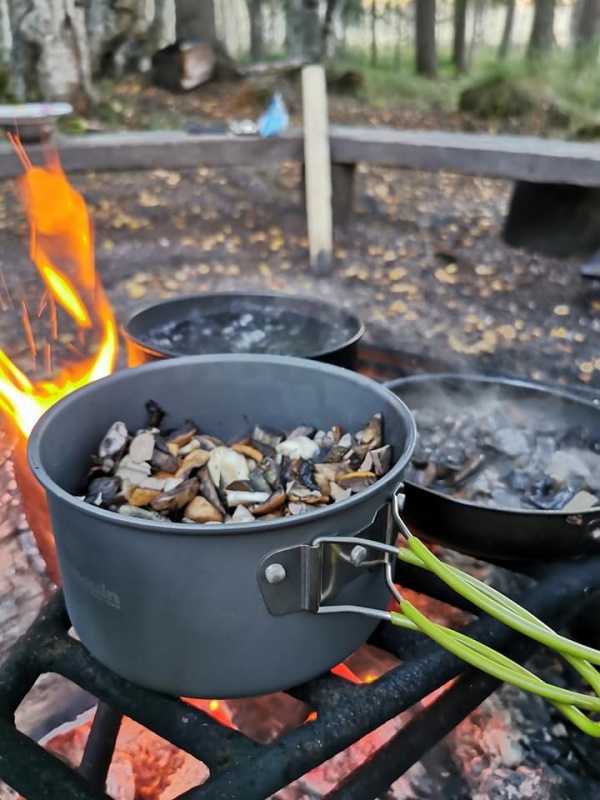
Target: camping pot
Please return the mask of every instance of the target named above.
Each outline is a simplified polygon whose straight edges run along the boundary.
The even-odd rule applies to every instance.
[[[320,613],[344,605],[368,606],[382,613],[390,598],[383,578],[390,560],[372,558],[365,547],[353,547],[352,536],[388,543],[395,531],[390,514],[416,439],[415,424],[405,404],[384,386],[350,371],[304,359],[253,355],[221,355],[168,359],[116,373],[67,395],[42,416],[29,437],[29,463],[47,494],[67,608],[80,640],[100,662],[127,679],[156,690],[185,696],[225,698],[270,693],[304,682],[341,662],[368,638],[379,619],[347,612]],[[375,413],[383,414],[384,440],[393,447],[393,468],[376,482],[352,497],[305,514],[259,522],[197,525],[130,518],[85,502],[77,497],[100,441],[116,419],[135,431],[145,423],[145,402],[151,398],[168,411],[167,423],[174,426],[192,418],[202,430],[229,442],[248,434],[256,423],[270,429],[289,429],[303,423],[326,430],[335,424],[352,433],[362,428]],[[325,535],[328,541],[321,545],[313,541]]]
[[[274,293],[223,292],[183,296],[156,303],[135,313],[123,326],[123,334],[126,344],[128,366],[133,367],[159,359],[181,356],[226,353],[266,354],[308,358],[351,369],[355,369],[358,343],[364,334],[364,326],[358,317],[333,303],[314,297],[298,297]]]
[[[544,560],[597,554],[600,550],[600,506],[578,511],[492,507],[456,498],[435,489],[424,487],[406,479],[403,519],[413,532],[430,542],[438,543],[476,557],[495,560]],[[441,408],[448,417],[464,409],[483,408],[482,403],[502,403],[539,420],[572,430],[584,428],[593,433],[597,439],[600,435],[600,403],[598,399],[584,399],[557,386],[553,387],[519,379],[443,373],[400,378],[386,385],[411,408]]]

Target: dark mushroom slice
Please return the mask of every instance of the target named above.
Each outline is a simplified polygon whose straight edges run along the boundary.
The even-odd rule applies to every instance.
[[[299,481],[308,488],[315,491],[321,491],[315,480],[314,473],[315,464],[311,461],[300,459],[298,474]]]
[[[275,458],[277,453],[275,447],[267,443],[251,438],[249,444],[251,448],[261,453],[264,458]]]
[[[282,488],[281,471],[281,466],[279,465],[271,458],[265,457],[257,467],[264,476],[266,480],[272,489]]]
[[[331,449],[324,460],[325,462],[332,463],[338,463],[344,460],[344,459],[354,445],[354,439],[350,433],[345,433],[340,439]]]
[[[163,419],[166,415],[166,413],[158,403],[150,399],[145,404],[147,415],[147,427],[159,429]]]
[[[251,487],[254,491],[259,491],[268,492],[272,491],[272,487],[267,480],[263,472],[260,468],[256,467],[249,471],[249,480]]]
[[[286,493],[291,503],[297,502],[304,503],[311,505],[320,504],[325,504],[329,502],[329,498],[321,493],[319,489],[315,490],[311,490],[299,483],[294,481],[287,485],[286,489]]]
[[[201,448],[208,451],[211,451],[218,447],[226,446],[224,442],[216,437],[204,434],[200,434],[195,437]]]
[[[150,465],[157,471],[175,474],[179,468],[179,463],[177,459],[169,450],[166,443],[162,437],[157,436],[155,440],[155,445],[150,462]]]
[[[91,480],[88,484],[84,498],[85,502],[104,508],[110,507],[114,502],[121,489],[122,482],[119,476],[106,476],[102,475]]]
[[[170,444],[175,444],[179,448],[188,444],[197,432],[197,426],[192,420],[186,420],[181,426],[171,431],[163,436],[165,443]]]
[[[120,421],[113,423],[104,436],[99,446],[98,453],[99,458],[105,471],[110,471],[124,452],[129,440],[129,432],[124,422]]]
[[[195,479],[188,479],[172,489],[168,491],[163,492],[153,499],[150,504],[153,509],[157,511],[173,511],[181,509],[189,503],[197,495],[199,487],[199,482]]]
[[[355,438],[360,444],[367,445],[372,449],[375,449],[381,447],[383,443],[383,421],[382,414],[378,413],[372,417],[364,429],[355,434]]]
[[[210,476],[207,466],[204,466],[198,472],[198,479],[200,483],[199,492],[205,498],[225,516],[226,512],[216,487]]]
[[[369,452],[372,462],[372,470],[377,477],[381,477],[390,470],[392,462],[392,449],[391,445],[384,445],[384,446],[374,449]]]

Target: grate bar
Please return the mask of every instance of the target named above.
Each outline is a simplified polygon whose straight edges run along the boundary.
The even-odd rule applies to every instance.
[[[337,692],[334,705],[314,721],[306,724],[260,750],[252,761],[211,779],[205,784],[182,795],[181,800],[263,800],[346,748],[363,736],[399,714],[461,673],[463,665],[461,661],[437,646],[434,651],[422,658],[400,665],[370,685],[348,685]],[[556,564],[543,583],[522,594],[519,599],[526,608],[543,619],[551,619],[563,611],[573,617],[600,586],[600,557],[581,562]],[[491,646],[503,649],[520,637],[501,623],[484,616],[467,626],[464,632]],[[307,684],[306,697],[311,698],[311,685],[318,692],[319,680]],[[436,709],[438,700],[430,707]],[[465,708],[463,718],[469,713]]]
[[[0,738],[4,741],[0,758],[0,777],[32,800],[45,800],[53,795],[46,793],[44,776],[60,776],[61,800],[95,800],[106,796],[13,728],[11,706],[23,692],[16,662],[25,665],[27,684],[32,676],[34,662],[43,671],[58,672],[94,694],[102,701],[133,718],[207,764],[212,772],[208,783],[181,796],[187,800],[263,800],[411,706],[461,673],[465,664],[437,646],[403,664],[369,685],[354,685],[326,675],[293,690],[314,706],[321,705],[317,719],[298,728],[269,745],[260,745],[175,698],[146,690],[118,677],[95,661],[80,643],[68,637],[61,595],[55,596],[22,642],[42,649],[26,657],[18,644],[15,656],[0,671]],[[577,562],[556,564],[544,571],[543,581],[519,596],[520,602],[541,618],[552,618],[563,611],[573,617],[600,587],[600,557]],[[497,621],[483,617],[466,627],[466,632],[491,646],[503,649],[521,638]],[[424,721],[423,750],[412,755],[417,761],[430,746],[432,737]],[[403,631],[393,631],[388,649],[395,653],[403,638]],[[440,697],[431,707],[429,724],[441,735],[436,715]],[[456,709],[457,718],[468,715],[470,708]],[[42,759],[35,768],[33,754]],[[44,623],[50,633],[43,635]]]
[[[106,782],[122,720],[123,714],[100,702],[97,707],[78,772],[89,781],[92,785],[103,788]]]

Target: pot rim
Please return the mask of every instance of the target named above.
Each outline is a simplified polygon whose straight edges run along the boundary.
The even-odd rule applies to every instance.
[[[190,293],[148,304],[131,315],[121,327],[123,336],[147,353],[160,357],[186,357],[176,350],[158,347],[139,338],[138,334],[132,333],[131,326],[146,314],[154,310],[199,300],[217,300],[223,298],[257,301],[289,301],[290,305],[295,301],[302,303],[310,303],[321,308],[325,312],[338,315],[339,318],[348,323],[349,334],[334,346],[300,355],[287,356],[291,358],[301,358],[314,359],[332,354],[356,344],[365,334],[366,327],[363,321],[351,311],[330,301],[317,296],[305,295],[290,295],[274,292],[221,291],[205,293]],[[213,353],[199,354],[198,355],[213,355]],[[232,352],[227,355],[238,355]]]
[[[491,386],[502,386],[538,392],[542,395],[547,394],[558,399],[573,401],[598,412],[600,421],[600,398],[597,402],[579,396],[560,386],[554,387],[520,378],[486,376],[472,373],[444,373],[410,376],[387,381],[385,385],[395,394],[395,387],[409,386],[453,380],[460,382],[478,383]],[[486,506],[449,495],[429,487],[421,486],[405,478],[405,483],[412,490],[469,510],[478,513],[501,512],[503,516],[540,516],[555,518],[564,518],[581,516],[586,517],[593,513],[600,511],[600,504],[578,512],[566,512],[562,509],[554,510],[496,507]]]
[[[311,521],[317,523],[339,513],[351,510],[361,502],[373,497],[387,488],[390,499],[402,483],[401,475],[409,461],[416,444],[416,427],[413,416],[404,402],[383,384],[347,369],[298,357],[251,354],[213,354],[159,360],[131,369],[120,370],[76,390],[62,398],[42,415],[32,430],[27,445],[27,454],[31,470],[44,489],[72,507],[93,518],[152,533],[179,535],[218,535],[255,533],[290,528]],[[161,370],[194,368],[208,363],[241,362],[249,363],[266,363],[292,366],[313,373],[327,373],[344,377],[351,382],[368,387],[396,409],[405,424],[406,439],[402,452],[390,470],[371,486],[348,498],[300,515],[257,522],[237,523],[200,523],[162,522],[121,515],[85,502],[64,489],[51,478],[41,462],[40,445],[46,430],[52,423],[57,414],[70,405],[79,402],[95,392],[97,384],[116,384],[129,380],[130,375]]]

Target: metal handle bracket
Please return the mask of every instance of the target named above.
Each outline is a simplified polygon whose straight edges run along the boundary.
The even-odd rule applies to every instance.
[[[266,605],[270,613],[277,616],[303,611],[318,613],[331,612],[335,610],[350,610],[345,607],[327,605],[345,586],[369,569],[379,569],[397,554],[397,548],[389,543],[394,532],[392,516],[388,503],[378,511],[369,527],[374,526],[374,536],[380,535],[383,541],[350,536],[320,536],[311,543],[273,551],[263,559],[258,568],[258,582]]]

